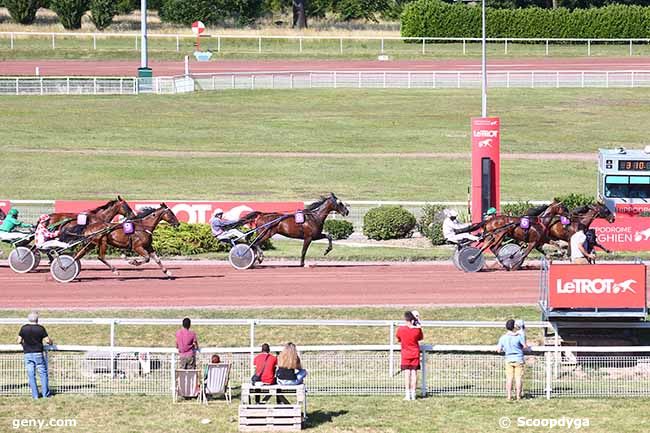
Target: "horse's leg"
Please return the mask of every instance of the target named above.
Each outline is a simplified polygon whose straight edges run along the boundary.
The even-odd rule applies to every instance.
[[[303,241],[303,246],[301,256],[300,266],[303,267],[305,266],[305,259],[307,251],[312,241],[311,237],[306,237]]]
[[[333,241],[331,235],[323,233],[319,234],[321,235],[314,236],[313,235],[312,240],[328,239],[328,246],[324,252],[324,256],[325,256],[330,252],[332,251],[333,247]]]
[[[162,271],[167,277],[172,278],[173,274],[164,266],[161,260],[153,250],[152,250],[149,255],[159,267]]]
[[[525,250],[523,251],[521,260],[520,261],[517,265],[512,268],[512,270],[516,270],[520,269],[525,260],[530,253],[536,246],[538,242],[539,241],[534,241],[536,242],[530,242],[527,246]]]
[[[106,237],[104,237],[99,241],[98,250],[98,260],[105,264],[111,271],[114,275],[119,276],[119,271],[113,266],[105,259],[106,252],[108,245]]]

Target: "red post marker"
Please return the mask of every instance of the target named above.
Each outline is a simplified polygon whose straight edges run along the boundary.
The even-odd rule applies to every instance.
[[[200,36],[205,30],[205,26],[203,22],[199,21],[194,21],[191,26],[193,34],[195,34],[197,38],[196,47],[197,47],[197,51],[201,51],[200,46]]]

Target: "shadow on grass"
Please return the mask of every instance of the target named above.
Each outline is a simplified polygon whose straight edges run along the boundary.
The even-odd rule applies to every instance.
[[[345,415],[350,412],[347,410],[331,411],[327,411],[317,410],[309,413],[308,417],[305,423],[305,427],[306,429],[318,427],[320,425],[333,422],[333,419],[340,416]]]

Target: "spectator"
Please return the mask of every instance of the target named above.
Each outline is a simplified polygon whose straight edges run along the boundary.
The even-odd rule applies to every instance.
[[[307,371],[302,368],[300,358],[298,354],[296,346],[290,342],[285,345],[285,346],[277,359],[277,369],[276,373],[277,383],[281,385],[298,385],[303,383],[305,378],[307,375]]]
[[[417,370],[420,370],[420,350],[419,343],[423,338],[423,334],[417,312],[408,311],[404,313],[404,324],[398,328],[396,336],[401,345],[401,370],[404,374],[405,380],[405,396],[404,400],[416,400]]]
[[[515,329],[515,321],[511,319],[506,322],[507,332],[499,339],[497,347],[497,352],[505,354],[506,384],[506,394],[508,400],[512,400],[512,386],[514,378],[516,392],[516,399],[520,400],[522,396],[524,367],[524,350],[528,347],[526,342],[525,329],[522,321],[520,330]]]
[[[271,385],[275,383],[275,379],[276,369],[278,361],[276,356],[270,353],[270,348],[268,344],[264,343],[261,348],[261,353],[254,358],[255,374],[254,378],[257,379],[254,384]]]
[[[43,340],[47,344],[53,344],[45,328],[38,324],[39,316],[37,312],[31,312],[28,316],[28,323],[21,327],[17,341],[23,346],[25,370],[27,371],[29,384],[33,398],[38,399],[40,395],[36,379],[36,369],[40,376],[42,392],[42,397],[50,397],[51,395],[48,384],[48,368],[46,355],[44,353]]]
[[[176,346],[179,352],[179,369],[196,369],[196,358],[195,353],[199,348],[196,333],[190,330],[191,324],[191,320],[188,318],[184,318],[182,322],[182,328],[176,332]]]
[[[211,356],[210,365],[221,363],[220,362],[220,357],[218,354],[214,354]],[[208,365],[204,365],[203,371],[204,381],[207,381],[208,375],[208,371],[209,367]]]
[[[571,236],[570,241],[571,259],[571,263],[576,264],[588,264],[590,260],[595,260],[595,255],[593,252],[591,253],[586,250],[584,245],[587,239],[585,234],[586,226],[583,224],[579,224],[576,233]]]

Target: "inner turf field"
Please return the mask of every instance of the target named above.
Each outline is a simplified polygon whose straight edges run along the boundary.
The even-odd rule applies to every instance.
[[[172,96],[104,97],[0,97],[2,133],[3,178],[14,180],[3,184],[3,196],[26,199],[103,198],[118,192],[130,198],[260,199],[308,199],[330,189],[346,199],[421,200],[466,200],[469,180],[469,118],[480,111],[480,94],[473,90],[347,90],[233,91]],[[559,193],[594,193],[596,177],[595,151],[600,147],[640,147],[646,143],[650,89],[586,89],[564,90],[503,89],[490,91],[489,114],[502,117],[502,197],[507,200],[548,198]]]

